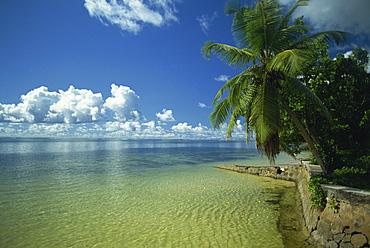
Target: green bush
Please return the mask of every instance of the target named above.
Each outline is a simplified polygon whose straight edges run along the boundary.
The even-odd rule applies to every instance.
[[[326,205],[326,199],[325,194],[321,186],[321,184],[325,184],[329,183],[329,180],[322,175],[318,175],[311,177],[311,178],[308,183],[308,189],[312,194],[310,195],[310,199],[313,205],[317,206],[322,209],[324,209]]]
[[[363,189],[368,190],[370,190],[370,172],[366,171],[365,169],[352,167],[341,167],[343,168],[334,170],[329,179],[333,184],[337,184],[345,186]]]
[[[321,175],[312,176],[308,183],[308,190],[312,193],[310,197],[312,204],[321,208],[324,209],[326,205],[327,201],[323,190],[320,184],[336,184],[356,188],[358,188],[370,191],[370,173],[364,169],[352,167],[342,167],[344,168],[334,170],[332,174],[328,175],[321,174]],[[332,204],[334,207],[337,206]]]

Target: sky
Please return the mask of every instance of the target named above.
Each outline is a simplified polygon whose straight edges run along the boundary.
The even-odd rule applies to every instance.
[[[140,138],[190,138],[213,139],[224,138],[225,128],[213,130],[208,117],[212,111],[211,103],[219,88],[229,79],[241,71],[226,65],[215,56],[208,60],[201,55],[201,48],[206,40],[235,45],[230,31],[232,16],[226,16],[224,9],[226,1],[220,0],[64,0],[1,0],[0,8],[0,136],[83,137]],[[316,31],[337,30],[351,32],[352,36],[346,44],[329,47],[332,55],[349,52],[356,46],[370,50],[370,0],[311,0],[311,5],[298,9],[297,16],[304,15],[304,21]],[[240,122],[233,135],[236,139],[244,137],[244,127]],[[295,0],[279,0],[285,6],[290,6]],[[253,1],[247,0],[240,3],[250,5]]]

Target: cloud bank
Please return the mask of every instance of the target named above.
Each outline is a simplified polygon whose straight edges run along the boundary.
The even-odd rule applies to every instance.
[[[370,40],[370,17],[369,13],[370,7],[370,0],[350,0],[352,1],[344,0],[311,0],[308,6],[298,8],[296,12],[297,17],[304,14],[304,20],[308,20],[311,27],[315,28],[315,31],[334,30],[346,31],[356,36],[361,40]],[[297,0],[279,0],[281,4],[290,5],[294,4]]]
[[[166,129],[159,125],[155,121],[151,121],[142,123],[134,121],[121,122],[109,121],[107,122],[71,124],[61,123],[0,123],[0,137],[41,137],[64,138],[108,138],[131,139],[217,139],[225,139],[226,126],[216,130],[200,124],[194,127],[185,122],[174,125],[170,128]],[[238,127],[233,132],[233,139],[245,139],[245,127],[238,123]]]
[[[30,91],[25,95],[21,95],[21,103],[17,104],[0,104],[0,122],[38,123],[65,123],[70,124],[94,122],[112,119],[119,122],[132,121],[140,120],[142,116],[139,110],[139,98],[133,90],[126,86],[118,86],[112,83],[111,90],[112,96],[104,100],[101,93],[94,93],[90,90],[84,89],[77,89],[71,85],[67,91],[60,90],[57,92],[50,92],[47,87],[43,86]]]
[[[139,33],[144,25],[149,24],[159,27],[166,25],[174,21],[178,21],[176,14],[178,12],[174,4],[177,0],[109,0],[111,1],[103,0],[85,0],[84,6],[88,11],[90,16],[99,19],[104,25],[108,25],[107,22],[113,25],[119,26],[122,30],[137,34]]]
[[[166,127],[166,122],[176,122],[172,109],[164,109],[156,114],[156,120],[146,120],[140,111],[139,97],[129,86],[111,84],[111,96],[104,100],[101,93],[95,93],[87,89],[76,89],[73,85],[66,90],[50,91],[44,86],[34,89],[21,96],[21,102],[17,104],[0,104],[0,136],[39,137],[62,137],[142,139],[155,138],[186,139],[225,139],[226,126],[216,130],[200,124],[193,126],[185,122]],[[239,123],[233,134],[233,138],[244,139],[245,135],[244,127]]]

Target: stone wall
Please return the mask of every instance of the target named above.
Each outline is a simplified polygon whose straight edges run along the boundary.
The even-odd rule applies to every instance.
[[[322,185],[327,197],[328,202],[325,208],[321,213],[316,230],[312,231],[312,236],[316,238],[321,244],[328,244],[328,247],[370,247],[369,243],[370,233],[370,192],[363,191],[358,189],[351,188],[338,185]]]
[[[321,173],[320,166],[310,165],[307,161],[302,161],[301,165],[287,166],[266,166],[261,167],[228,165],[219,165],[218,168],[230,170],[238,172],[270,177],[284,180],[295,181],[300,195],[305,227],[309,236],[316,242],[319,247],[339,248],[370,247],[370,192],[336,185],[322,185],[323,189],[327,196],[328,203],[324,210],[312,205],[309,198],[310,194],[307,184],[311,176],[317,173]]]

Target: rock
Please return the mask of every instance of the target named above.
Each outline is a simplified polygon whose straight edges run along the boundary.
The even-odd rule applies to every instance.
[[[350,242],[351,240],[351,234],[346,233],[342,240],[342,241],[346,242]]]
[[[317,229],[319,235],[324,236],[329,240],[332,239],[331,227],[331,223],[329,221],[325,219],[321,219],[318,224]]]
[[[327,243],[325,247],[330,248],[338,248],[338,244],[334,241],[332,240],[328,242]]]
[[[366,244],[367,244],[368,241],[367,240],[366,236],[360,233],[355,233],[357,234],[353,234],[351,238],[351,242],[354,246],[355,247],[361,247]]]
[[[341,233],[343,229],[343,226],[341,222],[337,220],[333,220],[331,226],[331,232],[334,233]]]
[[[345,236],[345,234],[343,233],[337,233],[339,234],[335,234],[334,237],[334,241],[339,244],[343,239]],[[348,241],[350,241],[349,239]]]
[[[351,243],[343,242],[341,242],[339,248],[355,248]]]

